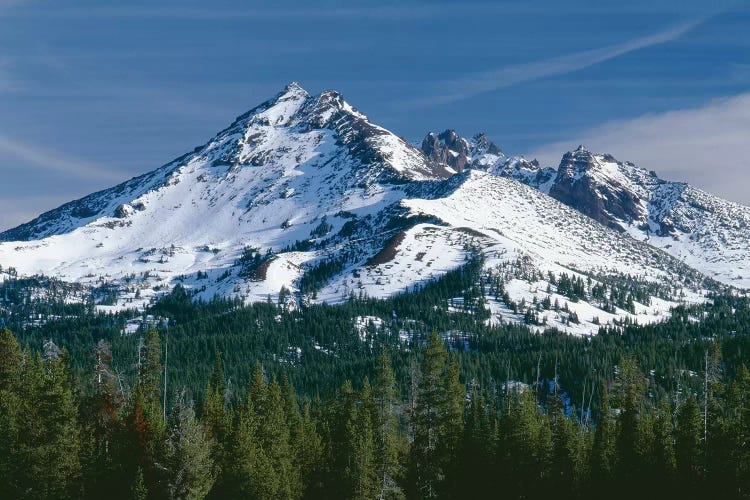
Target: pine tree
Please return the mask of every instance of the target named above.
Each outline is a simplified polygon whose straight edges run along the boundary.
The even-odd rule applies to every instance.
[[[214,489],[216,494],[221,494],[224,486],[224,473],[230,459],[227,448],[231,434],[231,417],[226,407],[225,399],[226,389],[225,378],[220,353],[216,350],[214,367],[205,392],[201,417],[201,423],[207,438],[211,443],[211,456],[216,479]]]
[[[558,396],[554,396],[555,404],[551,405],[549,412],[550,426],[552,434],[551,481],[551,492],[564,498],[569,498],[577,494],[582,473],[581,468],[581,445],[579,441],[580,434],[576,423],[564,414],[562,402]]]
[[[353,465],[355,461],[355,434],[357,418],[356,395],[350,381],[346,380],[340,389],[332,406],[329,421],[329,431],[328,435],[329,445],[330,466],[326,480],[328,494],[335,498],[349,498],[354,495],[356,479],[354,475]]]
[[[677,418],[676,441],[675,445],[677,472],[680,485],[684,488],[686,493],[693,491],[699,486],[703,471],[702,436],[702,421],[699,406],[695,398],[691,395],[679,409]]]
[[[375,458],[375,442],[373,428],[373,410],[375,403],[367,377],[359,394],[360,402],[347,422],[346,432],[349,440],[352,453],[347,470],[348,481],[354,486],[350,498],[360,500],[365,500],[375,498],[379,492],[378,481],[378,473]]]
[[[499,442],[498,453],[500,460],[500,467],[504,469],[508,483],[508,494],[512,497],[532,497],[543,492],[545,482],[549,479],[552,448],[552,436],[548,420],[541,412],[533,390],[526,389],[517,393],[510,403],[510,407],[503,419],[502,426],[502,438]]]
[[[494,410],[488,403],[478,385],[474,382],[471,387],[470,402],[467,412],[462,445],[460,464],[457,472],[460,478],[460,491],[468,498],[489,498],[495,490],[493,465],[495,461],[494,450],[496,444],[495,437],[496,432]]]
[[[20,392],[21,388],[22,356],[20,347],[14,335],[7,328],[1,328],[0,333],[0,478],[5,478],[0,481],[0,498],[12,498],[20,495],[17,479],[18,475],[16,470],[20,458],[17,453],[19,444],[19,431],[22,423],[19,419],[21,415],[21,405]]]
[[[139,392],[143,395],[145,405],[151,407],[162,407],[161,392],[162,368],[161,359],[162,353],[160,337],[156,330],[151,329],[146,333],[145,348],[145,355],[139,373]]]
[[[662,494],[667,495],[674,490],[674,476],[676,468],[676,464],[672,420],[672,413],[669,405],[665,403],[660,406],[658,411],[654,418],[654,444],[652,456],[653,467],[652,476],[654,479],[654,488]]]
[[[13,334],[9,329],[3,327],[0,331],[0,389],[5,390],[15,390],[20,380],[21,371],[22,355],[20,346],[17,340]]]
[[[275,498],[290,499],[301,493],[299,470],[293,467],[294,460],[292,447],[290,441],[290,431],[285,408],[284,400],[279,383],[274,379],[268,387],[265,407],[259,412],[261,427],[261,440],[262,446],[271,461],[272,467],[277,478],[278,488],[279,488]]]
[[[441,428],[439,447],[441,451],[440,459],[445,471],[446,483],[443,489],[445,497],[457,497],[461,496],[460,485],[460,449],[464,425],[463,418],[466,398],[464,388],[459,379],[459,365],[453,358],[448,364],[443,374],[444,400],[444,407]]]
[[[148,497],[148,490],[144,478],[142,469],[139,466],[136,470],[135,475],[130,491],[130,497],[134,500],[146,500]]]
[[[735,494],[742,498],[747,497],[750,490],[750,449],[747,445],[750,441],[750,371],[745,365],[741,365],[734,379],[728,387],[724,405],[724,416],[721,420],[721,441],[713,448],[718,448],[723,452],[717,458],[721,466],[713,467],[714,483],[727,487],[722,491],[728,494]]]
[[[226,471],[225,497],[232,498],[274,498],[279,488],[278,483],[279,478],[274,473],[270,459],[261,445],[259,433],[259,418],[254,407],[253,397],[249,396],[238,412],[236,420],[233,426],[228,454],[231,458]]]
[[[617,379],[618,401],[621,411],[618,418],[619,428],[617,439],[618,467],[617,471],[620,479],[620,487],[622,491],[635,491],[637,484],[641,477],[644,454],[642,449],[644,444],[642,431],[643,427],[643,393],[645,386],[645,380],[634,360],[630,359],[624,359],[620,367],[620,372]]]
[[[294,434],[294,441],[296,448],[296,465],[300,471],[300,475],[303,487],[303,497],[320,486],[320,477],[323,470],[324,444],[319,432],[317,421],[312,414],[310,403],[305,403],[303,409],[301,417],[301,428],[299,432]]]
[[[441,437],[445,415],[445,397],[443,379],[447,354],[441,339],[434,331],[429,337],[421,368],[415,407],[412,415],[413,439],[411,454],[411,470],[416,495],[422,498],[437,498],[445,475],[444,463],[441,463]]]
[[[136,467],[140,467],[150,496],[163,493],[164,481],[162,464],[164,460],[166,437],[166,426],[163,416],[163,402],[161,398],[161,387],[160,383],[162,375],[161,354],[161,345],[158,332],[152,329],[146,333],[145,352],[139,371],[138,382],[133,392],[126,422],[126,441],[131,451],[125,451],[125,459],[136,461],[130,466],[134,474]]]
[[[600,391],[600,416],[598,424],[595,431],[590,464],[592,485],[595,489],[600,489],[614,478],[616,467],[616,450],[615,446],[616,436],[615,420],[610,406],[606,384],[602,383]]]
[[[216,476],[211,457],[212,442],[207,439],[202,427],[196,419],[191,403],[186,400],[183,392],[176,400],[170,420],[170,434],[167,441],[166,450],[166,464],[168,492],[171,499],[204,499],[212,487]]]
[[[375,398],[377,405],[376,413],[374,417],[376,441],[376,465],[379,484],[378,500],[403,498],[403,493],[398,481],[403,473],[400,461],[400,451],[403,447],[398,431],[398,424],[395,414],[395,410],[398,403],[396,382],[388,352],[384,348],[379,357]]]
[[[84,475],[84,490],[87,498],[103,498],[115,484],[127,484],[123,477],[119,477],[118,443],[117,439],[122,431],[123,396],[119,390],[119,382],[111,367],[112,356],[110,344],[102,339],[94,349],[93,394],[85,399],[81,406],[82,451],[81,456]]]
[[[305,447],[311,446],[315,447],[315,438],[306,433],[310,429],[305,426],[294,387],[288,380],[286,373],[283,372],[280,385],[287,425],[289,430],[289,439],[292,467],[294,471],[294,477],[289,479],[295,479],[290,486],[292,498],[300,498],[304,495],[306,482],[311,477],[315,463],[310,460],[308,456],[309,452],[315,453],[315,449],[306,451]]]
[[[81,493],[76,489],[80,472],[79,452],[80,438],[77,420],[77,410],[74,399],[72,379],[67,362],[67,356],[51,358],[44,362],[37,355],[25,363],[22,378],[23,388],[18,433],[19,438],[18,449],[19,456],[17,473],[20,485],[26,496],[47,498],[77,496]]]

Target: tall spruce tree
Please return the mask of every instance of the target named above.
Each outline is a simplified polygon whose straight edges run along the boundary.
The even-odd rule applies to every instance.
[[[16,471],[21,458],[18,454],[19,440],[19,431],[23,423],[19,420],[22,408],[21,392],[22,356],[20,345],[14,335],[6,328],[1,328],[0,333],[0,478],[5,478],[0,481],[0,498],[13,498],[21,495],[17,479],[20,471]]]
[[[498,447],[499,464],[507,484],[509,496],[523,498],[541,495],[544,491],[544,487],[550,476],[551,457],[553,446],[549,420],[541,412],[534,392],[530,389],[522,389],[511,398],[510,407],[503,419],[502,426],[502,435]]]
[[[416,401],[412,416],[412,429],[413,439],[411,453],[411,474],[416,496],[427,499],[437,498],[440,493],[445,474],[444,454],[441,441],[446,415],[446,398],[444,380],[447,353],[442,341],[434,331],[428,338],[427,346],[424,351],[419,378]]]
[[[354,409],[352,418],[348,419],[346,433],[350,441],[351,457],[346,473],[353,487],[350,498],[358,500],[374,499],[379,493],[373,418],[375,403],[369,382],[366,377],[359,395],[359,403]]]
[[[106,497],[113,487],[126,487],[130,482],[122,473],[120,466],[121,443],[117,440],[122,433],[122,414],[124,406],[124,397],[119,388],[119,381],[111,368],[112,356],[110,343],[100,339],[93,352],[94,365],[91,380],[94,391],[84,399],[81,405],[81,437],[82,441],[81,456],[84,475],[84,489],[86,497],[94,499]]]
[[[375,425],[376,447],[375,457],[378,480],[378,499],[402,499],[404,494],[399,482],[403,477],[403,468],[401,464],[401,451],[404,447],[403,440],[399,434],[398,423],[395,413],[398,403],[398,390],[394,373],[391,364],[391,359],[387,350],[383,349],[379,356],[378,362],[377,379],[375,389],[376,413],[373,420]]]
[[[167,440],[165,465],[169,497],[173,499],[197,500],[205,498],[213,486],[216,476],[211,457],[211,443],[200,424],[196,419],[191,402],[187,401],[184,392],[176,399],[171,415],[169,425],[169,435]]]
[[[125,439],[131,449],[125,452],[125,458],[131,461],[130,472],[133,476],[137,467],[141,468],[146,486],[151,496],[166,495],[163,464],[165,456],[166,426],[163,416],[163,404],[161,396],[161,383],[162,371],[161,358],[162,354],[159,333],[152,328],[146,333],[145,348],[139,368],[137,384],[134,389],[126,422],[126,434]]]
[[[253,395],[249,394],[245,402],[238,411],[232,430],[228,454],[231,458],[225,471],[225,491],[224,496],[230,498],[275,498],[279,489],[278,478],[274,471],[271,460],[262,446],[260,432],[261,425],[259,416],[255,409]],[[261,380],[255,390],[260,391],[265,382]]]
[[[201,417],[201,423],[207,438],[211,444],[211,456],[216,480],[214,486],[214,494],[219,495],[223,494],[225,471],[230,460],[227,447],[231,433],[231,417],[226,406],[226,382],[220,354],[217,349],[215,353],[214,367],[205,391]]]
[[[22,377],[23,389],[18,434],[19,467],[16,471],[19,475],[22,496],[37,498],[63,498],[80,496],[79,484],[80,466],[79,455],[80,437],[71,377],[66,356],[52,357],[43,362],[38,354],[25,363]]]
[[[580,431],[576,422],[564,414],[562,402],[559,396],[553,396],[557,403],[551,406],[548,413],[552,435],[553,448],[552,449],[550,483],[551,489],[550,493],[566,498],[572,498],[578,495],[583,473],[582,471],[583,463],[581,454]]]
[[[273,471],[277,478],[278,490],[275,498],[286,499],[292,499],[301,494],[302,490],[300,483],[299,470],[294,467],[294,459],[289,426],[284,400],[279,383],[274,378],[267,388],[266,404],[262,406],[259,414],[261,426],[261,444],[270,460]]]
[[[652,479],[652,489],[662,495],[667,495],[674,490],[674,478],[676,467],[676,462],[674,444],[674,437],[672,417],[672,412],[668,403],[664,402],[659,408],[658,412],[654,416],[654,443],[651,460],[653,467],[650,476]]]
[[[616,442],[616,422],[611,408],[610,408],[607,388],[605,383],[602,383],[600,390],[600,414],[598,424],[594,433],[590,464],[592,488],[596,489],[603,488],[605,484],[610,483],[614,477],[617,463]]]
[[[617,440],[618,463],[617,472],[619,477],[620,491],[635,494],[639,487],[642,477],[645,454],[643,449],[644,445],[643,425],[644,417],[644,399],[645,379],[639,369],[635,359],[626,358],[622,360],[617,380],[617,401],[621,410],[618,417],[619,429]]]
[[[695,491],[701,484],[703,472],[702,420],[698,401],[691,395],[678,410],[675,448],[678,479],[684,493],[688,494]]]
[[[496,431],[494,410],[489,403],[477,383],[471,383],[470,400],[466,415],[460,462],[458,470],[460,481],[460,491],[469,498],[489,498],[496,489],[493,467],[495,461],[494,450],[496,443]]]
[[[448,363],[443,375],[444,398],[439,447],[441,451],[439,458],[444,465],[445,484],[442,489],[443,496],[449,498],[454,497],[458,498],[462,496],[460,485],[461,481],[460,452],[464,428],[465,390],[459,379],[459,366],[455,359],[451,359]]]

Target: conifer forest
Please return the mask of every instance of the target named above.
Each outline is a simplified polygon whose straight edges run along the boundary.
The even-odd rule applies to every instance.
[[[63,304],[26,304],[63,317],[39,324],[19,323],[7,315],[0,340],[0,498],[118,498],[129,499],[196,498],[581,498],[747,498],[750,494],[750,377],[748,367],[750,307],[746,298],[719,294],[708,304],[678,308],[668,321],[648,326],[622,324],[586,338],[549,330],[537,334],[520,325],[487,326],[478,312],[484,297],[472,263],[421,289],[381,301],[355,297],[337,306],[315,305],[290,310],[280,300],[244,306],[232,300],[195,301],[179,286],[150,309],[150,317],[166,319],[142,324],[136,333],[122,333],[127,314],[107,315],[84,310],[65,315]],[[461,292],[462,311],[437,307]],[[354,329],[350,318],[363,316],[373,319]]]

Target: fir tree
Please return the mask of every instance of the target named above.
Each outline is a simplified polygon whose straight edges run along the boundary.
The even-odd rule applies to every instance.
[[[640,477],[642,469],[644,455],[643,450],[643,393],[645,386],[645,380],[636,363],[633,359],[627,358],[622,361],[617,381],[617,396],[621,411],[618,419],[619,429],[617,440],[618,466],[618,473],[623,491],[632,490]]]
[[[229,452],[231,459],[225,472],[226,476],[226,496],[230,498],[273,498],[279,490],[278,478],[274,472],[271,461],[261,445],[259,433],[260,423],[254,407],[253,397],[248,397],[245,403],[238,412],[232,431]]]
[[[84,474],[84,490],[87,498],[101,498],[107,495],[114,484],[128,485],[126,481],[120,477],[120,467],[118,454],[120,445],[117,438],[122,432],[123,395],[119,389],[119,382],[111,367],[112,356],[110,344],[102,339],[94,349],[93,394],[85,398],[81,406],[81,428],[82,450],[81,457]]]
[[[224,481],[224,472],[230,460],[227,447],[231,433],[231,417],[226,407],[225,398],[226,386],[220,352],[216,351],[214,368],[206,388],[201,417],[201,421],[206,437],[211,442],[211,455],[213,467],[213,473],[216,478],[214,490],[218,495],[223,491]]]
[[[616,436],[615,420],[609,404],[608,392],[606,386],[603,382],[600,389],[600,415],[598,424],[595,431],[592,449],[590,466],[593,485],[597,487],[612,480],[615,472],[617,455],[615,446]]]
[[[373,410],[375,403],[368,380],[366,378],[359,396],[360,402],[353,412],[352,417],[348,419],[346,433],[350,442],[351,458],[345,473],[353,487],[349,498],[360,500],[365,500],[374,498],[378,495],[379,489],[377,465],[375,460],[376,454],[373,424]]]
[[[136,470],[134,479],[131,486],[130,493],[130,497],[134,500],[146,500],[148,497],[148,490],[144,478],[142,470],[139,466]]]
[[[459,365],[453,358],[445,369],[442,382],[444,389],[443,413],[441,427],[439,447],[441,451],[440,461],[444,464],[446,480],[446,484],[443,489],[446,497],[461,497],[460,484],[460,448],[464,425],[463,419],[465,403],[465,390],[459,379]]]
[[[0,478],[5,478],[0,481],[0,498],[11,498],[19,496],[20,492],[17,488],[18,484],[17,478],[20,471],[16,471],[21,457],[18,456],[19,436],[19,431],[22,424],[19,420],[22,404],[19,394],[21,388],[22,356],[20,347],[14,335],[7,329],[0,329]]]
[[[16,471],[19,475],[20,485],[26,496],[45,498],[76,496],[80,494],[78,490],[80,437],[71,378],[65,355],[43,362],[38,354],[24,364],[22,403],[18,431],[19,440],[18,449],[20,466]]]
[[[152,329],[146,333],[145,350],[139,371],[137,384],[134,390],[126,423],[128,435],[125,439],[132,450],[125,452],[126,459],[135,459],[132,470],[140,466],[150,496],[164,491],[163,465],[166,439],[166,426],[163,416],[163,406],[160,383],[162,374],[161,355],[161,345],[158,332]]]
[[[170,420],[170,432],[166,447],[166,459],[167,481],[169,496],[174,499],[204,499],[211,489],[216,476],[211,457],[211,441],[207,439],[202,427],[196,419],[191,403],[186,400],[183,392],[176,400]]]
[[[398,431],[398,424],[395,414],[395,410],[398,403],[396,382],[388,352],[384,349],[381,353],[378,361],[377,382],[375,387],[376,413],[374,417],[376,441],[376,464],[379,486],[377,495],[380,500],[389,499],[398,499],[403,497],[403,493],[398,481],[403,473],[400,461],[400,451],[403,446]]]
[[[664,495],[667,495],[674,490],[674,476],[676,468],[676,464],[672,420],[672,414],[670,406],[665,402],[660,406],[658,411],[654,417],[654,444],[652,452],[652,456],[653,470],[651,476],[653,477],[654,489]]]
[[[700,483],[703,470],[702,439],[702,421],[698,403],[694,397],[690,396],[687,400],[678,410],[675,448],[677,471],[679,482],[685,493],[693,492]]]
[[[434,331],[428,339],[421,368],[416,403],[412,417],[412,426],[413,440],[411,452],[411,471],[416,494],[422,498],[437,498],[445,473],[445,464],[441,462],[441,440],[445,418],[445,397],[443,379],[447,354],[441,339]]]

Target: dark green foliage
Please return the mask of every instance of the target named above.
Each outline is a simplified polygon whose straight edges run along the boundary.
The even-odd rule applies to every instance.
[[[346,381],[334,397],[301,402],[286,375],[269,377],[258,362],[243,401],[233,403],[225,398],[226,381],[219,353],[208,382],[201,417],[196,417],[184,392],[175,397],[166,423],[161,419],[155,371],[161,364],[156,333],[149,333],[139,382],[130,392],[122,391],[112,371],[109,345],[96,345],[87,385],[72,378],[66,354],[45,359],[32,352],[23,353],[11,332],[0,332],[3,386],[0,390],[0,423],[4,498],[282,498],[497,498],[602,498],[698,498],[713,490],[721,498],[747,498],[750,373],[742,364],[730,373],[723,365],[712,383],[711,412],[715,420],[705,430],[698,394],[691,394],[678,403],[675,426],[669,401],[654,402],[649,381],[630,357],[619,361],[611,410],[606,383],[601,386],[598,422],[593,427],[583,412],[579,415],[552,381],[548,385],[482,388],[476,381],[466,384],[456,357],[435,333],[412,359],[421,361],[412,387],[399,387],[385,350],[374,364],[375,386],[364,376],[358,391]],[[408,428],[413,439],[404,439]]]
[[[704,463],[703,459],[702,420],[698,404],[695,398],[691,396],[678,410],[675,446],[678,481],[681,487],[687,492],[692,491],[701,484]]]
[[[309,305],[292,311],[274,302],[243,306],[237,301],[194,302],[180,286],[148,312],[169,319],[169,395],[164,422],[164,330],[120,335],[128,314],[98,316],[89,309],[41,325],[14,323],[25,350],[8,330],[0,333],[0,469],[1,498],[178,498],[207,496],[214,498],[498,498],[691,497],[713,491],[716,498],[747,498],[750,475],[750,374],[744,367],[750,360],[750,303],[744,297],[715,296],[711,305],[676,308],[667,322],[650,326],[624,325],[606,328],[590,340],[549,330],[537,335],[518,325],[487,326],[483,310],[484,293],[504,294],[501,277],[483,281],[478,258],[446,277],[385,301],[353,297],[339,306]],[[629,284],[611,279],[598,288],[587,279],[553,276],[551,287],[569,287],[569,298],[610,300]],[[48,340],[69,350],[70,354],[42,359],[35,351],[56,352]],[[364,331],[355,327],[355,318],[370,316],[383,323],[368,321]],[[198,400],[199,416],[192,414],[188,400]],[[552,301],[539,300],[536,309],[554,308]],[[637,282],[628,293],[638,302]],[[137,367],[139,339],[144,343]]]

